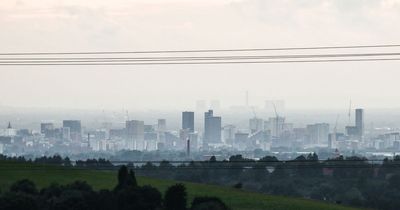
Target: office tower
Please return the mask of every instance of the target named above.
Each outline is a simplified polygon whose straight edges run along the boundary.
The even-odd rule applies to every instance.
[[[41,123],[41,134],[44,134],[46,138],[53,137],[54,137],[54,124],[52,123]]]
[[[189,129],[181,129],[179,132],[179,141],[177,141],[175,145],[174,144],[175,148],[176,149],[181,150],[185,148],[186,143],[189,137],[189,133],[190,133]]]
[[[279,117],[269,118],[268,126],[269,124],[269,129],[266,129],[271,131],[271,136],[277,138],[279,138],[282,133],[284,129],[284,124],[285,118],[283,117],[281,117],[277,116]]]
[[[256,132],[264,130],[263,129],[263,119],[257,118],[255,117],[249,120],[249,124],[250,134],[256,133]]]
[[[329,128],[329,124],[327,123],[317,123],[315,124],[307,125],[307,127],[308,143],[311,144],[317,145],[324,144],[328,144]]]
[[[204,117],[204,138],[203,143],[206,145],[212,143],[210,144],[215,144],[222,143],[221,140],[221,117],[217,117],[213,115],[213,110],[209,110],[208,112],[205,112]]]
[[[195,133],[189,133],[190,145],[190,151],[197,151],[198,149],[198,135],[195,131]]]
[[[82,135],[81,122],[80,120],[64,120],[63,123],[63,128],[69,128],[70,135],[70,139],[73,141],[80,141],[82,139]]]
[[[52,123],[41,123],[41,133],[44,134],[45,134],[46,130],[53,130],[54,128],[54,124]]]
[[[182,112],[182,129],[187,129],[191,132],[194,132],[194,112],[192,112],[184,111],[186,112]]]
[[[126,121],[126,129],[125,127],[126,135],[126,143],[127,149],[132,150],[143,150],[145,145],[144,144],[144,121],[132,120],[128,121]]]
[[[234,140],[235,136],[236,128],[234,125],[227,125],[223,127],[223,137],[224,143],[229,145],[233,145]]]
[[[62,130],[62,138],[65,140],[71,140],[71,136],[70,129],[69,127],[63,127]]]
[[[166,119],[158,119],[157,129],[157,149],[162,149],[165,144],[165,133],[167,129],[166,126]],[[158,146],[162,146],[160,148]],[[159,144],[160,142],[160,145]]]
[[[364,134],[364,110],[362,109],[356,109],[355,112],[355,125],[357,129],[357,135],[361,138]]]
[[[166,126],[167,128],[166,123],[166,119],[158,119],[157,127],[157,131],[161,132],[165,132],[166,130]]]

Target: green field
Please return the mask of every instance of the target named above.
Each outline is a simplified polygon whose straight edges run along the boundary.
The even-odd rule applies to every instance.
[[[229,206],[234,210],[356,210],[356,208],[347,207],[316,201],[278,196],[273,196],[239,190],[228,187],[201,184],[189,183],[184,182],[187,188],[190,200],[195,196],[216,196],[220,198]],[[96,189],[112,189],[116,184],[117,180],[116,175],[116,171],[102,171],[75,169],[60,167],[28,164],[4,162],[0,162],[0,190],[3,191],[7,190],[11,183],[20,179],[27,178],[35,182],[39,188],[47,186],[52,182],[56,182],[60,184],[65,184],[77,180],[82,180],[86,181]],[[150,185],[158,188],[161,192],[165,191],[167,187],[177,182],[170,180],[164,180],[142,177],[137,177],[139,185]]]

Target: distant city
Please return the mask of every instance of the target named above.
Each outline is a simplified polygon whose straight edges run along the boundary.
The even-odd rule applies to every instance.
[[[365,110],[361,108],[349,109],[348,116],[348,124],[343,128],[338,128],[338,116],[334,125],[326,122],[317,122],[300,127],[296,127],[283,116],[285,105],[284,100],[267,101],[264,108],[273,111],[272,116],[265,119],[258,116],[255,107],[249,105],[247,99],[245,105],[240,107],[234,107],[238,113],[246,109],[252,115],[248,120],[247,128],[233,124],[223,124],[224,116],[219,115],[219,101],[215,100],[210,103],[212,109],[207,110],[205,101],[197,101],[196,106],[196,111],[182,111],[181,115],[180,128],[174,130],[168,129],[168,119],[158,119],[154,124],[148,124],[140,119],[130,119],[127,111],[124,126],[117,127],[111,122],[104,121],[99,128],[88,128],[83,125],[80,119],[66,119],[59,123],[51,122],[42,122],[39,130],[13,127],[13,122],[4,122],[5,126],[0,131],[0,153],[6,155],[13,156],[34,154],[39,155],[46,155],[58,153],[67,154],[71,153],[104,152],[111,153],[124,150],[148,151],[179,151],[185,153],[189,158],[191,153],[219,151],[237,152],[258,150],[268,152],[310,152],[314,151],[343,152],[351,152],[387,155],[391,155],[400,150],[400,133],[395,131],[365,126]],[[196,126],[197,117],[201,118],[201,124]],[[55,125],[63,123],[60,127]]]

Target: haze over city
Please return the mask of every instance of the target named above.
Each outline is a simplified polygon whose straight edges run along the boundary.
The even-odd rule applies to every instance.
[[[0,23],[4,32],[0,36],[0,44],[4,52],[59,52],[80,51],[173,50],[199,49],[328,46],[337,45],[358,45],[374,43],[392,44],[397,42],[400,32],[397,22],[400,17],[398,1],[297,1],[289,3],[285,1],[151,1],[98,1],[94,4],[81,1],[19,1],[4,0],[0,6]],[[49,67],[1,67],[0,88],[0,104],[7,106],[28,107],[45,107],[83,109],[134,109],[138,110],[153,109],[192,109],[195,100],[208,100],[217,99],[226,107],[244,103],[244,91],[250,91],[250,104],[263,106],[265,99],[284,99],[289,109],[344,109],[351,98],[358,106],[369,108],[398,108],[399,98],[395,97],[400,86],[396,79],[399,75],[395,61],[375,63],[325,63],[228,65],[138,66],[87,66],[76,68],[67,66]],[[355,52],[351,50],[332,50],[327,52]]]
[[[400,203],[400,40],[400,0],[112,0],[1,0],[0,8],[0,210],[92,210],[299,210],[359,210],[363,209],[398,210]]]

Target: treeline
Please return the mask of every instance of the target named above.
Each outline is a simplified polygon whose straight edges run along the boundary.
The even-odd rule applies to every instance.
[[[163,197],[160,191],[151,186],[138,186],[136,181],[135,174],[131,169],[130,172],[126,166],[122,166],[119,170],[118,175],[118,183],[113,190],[105,190],[95,191],[87,182],[78,181],[65,185],[52,184],[40,190],[38,190],[34,183],[26,179],[15,182],[8,190],[0,195],[0,210],[27,210],[25,209],[34,210],[129,210],[134,209],[149,210],[228,210],[228,208],[219,198],[213,197],[196,197],[191,203],[189,208],[187,208],[187,193],[184,184],[177,184],[168,188]]]
[[[228,160],[218,161],[213,157],[206,161],[176,162],[163,161],[159,162],[148,162],[140,165],[132,163],[127,163],[128,169],[133,169],[140,175],[166,179],[223,185],[269,194],[293,196],[355,206],[387,210],[397,210],[400,205],[400,156],[396,156],[392,159],[385,159],[379,162],[374,162],[365,158],[356,156],[348,157],[340,156],[336,158],[325,160],[319,160],[318,154],[313,153],[306,155],[302,155],[292,160],[282,161],[273,156],[266,156],[258,160],[247,159],[239,155],[231,156]],[[89,159],[84,161],[76,161],[74,167],[117,170],[118,168],[109,161],[104,159]],[[71,160],[57,156],[44,157],[29,161],[19,157],[14,161],[23,161],[54,164],[66,166],[71,166]]]
[[[258,160],[247,159],[239,155],[231,156],[228,160],[218,161],[213,157],[207,161],[177,164],[164,161],[158,164],[148,163],[136,168],[138,173],[142,175],[160,178],[165,178],[186,181],[224,185],[270,194],[279,195],[293,196],[361,207],[373,208],[385,210],[397,210],[400,205],[400,156],[396,156],[393,160],[385,159],[381,162],[374,162],[362,157],[342,157],[321,161],[315,153],[302,156],[289,161],[281,161],[272,156],[267,156]]]
[[[45,164],[63,166],[67,166],[71,167],[71,166],[87,168],[94,168],[99,169],[103,168],[108,169],[118,169],[118,167],[116,167],[108,160],[102,158],[96,159],[91,159],[83,160],[71,161],[68,156],[64,158],[59,155],[47,156],[40,157],[32,159],[28,159],[22,156],[13,157],[3,156],[5,155],[0,155],[0,161],[10,161],[17,162],[32,163]]]

